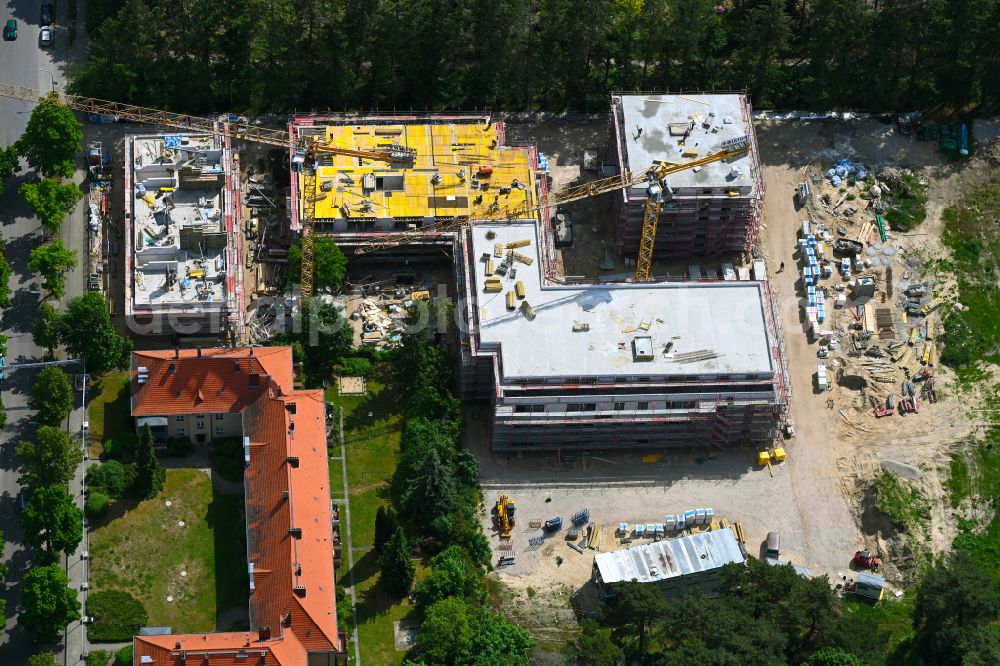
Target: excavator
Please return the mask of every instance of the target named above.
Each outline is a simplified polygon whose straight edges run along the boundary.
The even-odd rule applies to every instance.
[[[226,136],[234,139],[270,145],[294,151],[303,164],[301,188],[303,205],[301,248],[302,252],[301,291],[304,298],[313,294],[314,263],[314,221],[312,204],[324,198],[327,194],[315,192],[315,171],[306,162],[306,156],[311,163],[320,154],[344,155],[389,164],[395,168],[412,168],[416,162],[416,150],[399,144],[373,150],[359,149],[322,140],[318,137],[301,137],[294,139],[285,131],[261,127],[242,120],[230,121],[176,113],[128,104],[54,92],[45,92],[12,84],[0,83],[0,96],[35,103],[54,98],[66,107],[89,115],[106,116],[156,126],[163,126],[188,131]]]
[[[513,501],[506,494],[500,494],[494,508],[497,524],[501,539],[505,539],[510,538],[512,529],[515,523],[514,521],[515,505]]]
[[[670,175],[723,160],[734,160],[746,154],[750,148],[749,140],[729,146],[723,150],[702,157],[679,163],[659,161],[646,169],[622,174],[566,188],[549,195],[545,201],[536,205],[527,201],[512,207],[498,207],[473,221],[467,216],[461,216],[423,230],[393,233],[369,241],[357,247],[356,254],[364,254],[403,245],[416,240],[423,234],[457,231],[478,221],[527,219],[539,211],[597,196],[639,186],[645,184],[647,197],[644,212],[644,218],[634,278],[636,282],[649,281],[653,262],[653,252],[659,215],[664,205],[672,196],[672,192],[666,180]]]

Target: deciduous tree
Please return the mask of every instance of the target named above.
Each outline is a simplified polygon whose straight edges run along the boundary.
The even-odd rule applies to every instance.
[[[52,558],[60,551],[68,555],[74,552],[82,539],[82,529],[83,513],[63,486],[59,485],[52,485],[41,488],[35,488],[27,505],[19,517],[19,523],[25,533],[26,540],[35,547],[42,549]]]
[[[62,316],[54,306],[47,302],[42,302],[32,324],[32,339],[37,346],[45,348],[50,357],[55,349],[58,345],[63,326]]]
[[[38,428],[33,440],[23,440],[17,444],[15,451],[20,467],[19,483],[35,488],[58,484],[66,484],[73,476],[83,457],[79,442],[73,440],[66,432],[59,428],[45,425]]]
[[[416,596],[421,605],[430,606],[445,598],[455,596],[477,602],[481,600],[483,593],[481,579],[482,573],[461,546],[453,545],[431,558],[431,573],[417,584],[415,591]]]
[[[27,161],[31,167],[47,176],[60,176],[68,178],[73,175],[76,159],[80,153],[83,136],[83,126],[76,118],[74,112],[59,102],[57,96],[51,95],[44,99],[33,109],[25,131],[15,145],[18,151]]]
[[[15,146],[10,146],[0,151],[0,195],[5,191],[5,182],[7,178],[20,171],[20,159]]]
[[[314,242],[314,287],[315,291],[326,290],[334,292],[338,291],[343,283],[347,268],[347,260],[342,251],[329,236],[318,236]],[[289,284],[299,284],[301,280],[301,249],[299,245],[294,245],[289,248],[287,280]]]
[[[43,276],[43,287],[51,293],[53,297],[60,298],[65,292],[65,280],[64,276],[67,271],[76,267],[78,262],[76,251],[66,248],[60,239],[56,239],[47,244],[34,248],[29,254],[28,270]]]
[[[69,580],[62,566],[57,564],[32,568],[24,577],[22,602],[24,607],[19,616],[20,623],[35,635],[40,642],[53,643],[57,641],[60,633],[69,623],[80,619],[80,603],[77,599],[76,591],[69,588]]]
[[[44,228],[51,234],[57,233],[65,216],[71,211],[82,197],[83,193],[78,186],[72,183],[63,184],[54,179],[44,178],[38,183],[23,183],[18,190],[22,197],[32,209]]]
[[[88,292],[82,296],[70,300],[61,321],[60,333],[62,342],[71,356],[85,361],[88,372],[103,373],[117,367],[127,367],[132,342],[118,334],[111,323],[107,302],[100,292]]]
[[[9,284],[12,273],[12,269],[4,254],[0,254],[0,307],[8,308],[12,305],[11,294],[11,290]]]
[[[379,564],[382,584],[389,593],[401,598],[407,595],[413,582],[415,574],[415,567],[411,558],[410,546],[401,528],[397,528],[395,532],[386,544],[383,552],[379,559]]]
[[[74,406],[74,393],[72,385],[66,373],[59,367],[51,366],[42,369],[38,374],[28,401],[29,408],[36,412],[37,420],[45,425],[56,426],[61,424],[72,411]]]

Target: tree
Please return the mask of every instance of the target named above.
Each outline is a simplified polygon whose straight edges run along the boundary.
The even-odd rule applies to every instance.
[[[837,648],[825,648],[813,653],[806,662],[802,666],[865,666],[864,661],[853,654]]]
[[[327,290],[334,292],[338,291],[343,283],[347,268],[347,259],[341,250],[329,236],[318,236],[314,242],[314,291]],[[289,285],[301,283],[301,249],[299,245],[292,245],[289,249],[287,279]]]
[[[80,619],[80,603],[77,599],[76,591],[69,588],[69,580],[65,571],[59,564],[34,567],[24,576],[22,601],[24,608],[19,616],[19,621],[43,643],[53,643],[57,641],[59,634],[69,623]]]
[[[19,484],[35,488],[51,485],[66,484],[74,475],[77,468],[84,458],[79,443],[75,441],[65,432],[59,428],[45,425],[38,428],[34,440],[24,440],[18,443],[14,451],[20,465]]]
[[[452,597],[441,600],[427,609],[417,637],[417,644],[425,663],[448,665],[457,664],[462,656],[470,654],[473,638],[473,620],[470,616],[470,608],[464,600]]]
[[[142,431],[137,452],[136,471],[136,487],[139,498],[144,499],[150,499],[156,496],[163,487],[166,473],[155,454],[152,432],[149,426],[145,426]]]
[[[65,292],[65,273],[77,266],[77,256],[75,250],[67,249],[59,238],[47,244],[34,248],[29,254],[28,270],[43,276],[43,287],[51,293],[53,297],[60,298]]]
[[[71,211],[84,194],[79,187],[72,183],[63,184],[53,179],[46,178],[37,183],[23,183],[18,190],[22,197],[33,210],[44,228],[51,234],[57,233],[65,216]]]
[[[409,481],[409,486],[403,497],[403,502],[409,514],[413,516],[420,515],[426,523],[449,513],[456,504],[457,494],[452,468],[444,462],[437,448],[431,448],[414,470],[413,476]]]
[[[20,160],[15,146],[10,146],[0,151],[0,195],[5,191],[5,179],[20,171]]]
[[[56,426],[61,424],[72,411],[74,406],[74,393],[72,385],[66,373],[60,367],[50,366],[41,370],[38,374],[28,401],[29,408],[36,412],[38,421],[46,425]]]
[[[979,652],[984,637],[989,635],[988,625],[995,620],[1000,610],[1000,593],[987,572],[964,551],[958,550],[947,563],[936,563],[924,576],[917,590],[913,616],[913,627],[916,632],[913,641],[913,653],[920,656],[925,662],[943,665],[958,665],[966,663],[965,657]]]
[[[5,583],[8,570],[7,564],[4,561],[4,557],[5,543],[3,531],[0,531],[0,586],[6,589]],[[0,596],[0,618],[6,619],[6,599]],[[1,636],[4,630],[0,627],[0,634]]]
[[[610,631],[591,619],[585,619],[580,623],[581,633],[573,645],[572,652],[576,664],[583,666],[619,666],[625,663],[623,650],[611,640]]]
[[[127,366],[132,343],[117,333],[111,322],[106,300],[100,292],[88,292],[82,296],[69,300],[65,314],[61,320],[61,340],[70,355],[85,362],[88,372],[103,373],[115,368]]]
[[[35,547],[44,550],[50,557],[61,551],[68,555],[75,551],[83,536],[82,529],[83,513],[63,486],[53,485],[40,488],[35,488],[27,505],[19,516],[19,523],[25,533],[25,540]]]
[[[307,386],[321,386],[323,381],[329,378],[335,365],[344,357],[351,354],[354,334],[352,328],[333,305],[316,299],[307,299],[302,302],[299,322],[300,330],[298,337],[304,351],[304,369]]]
[[[87,615],[94,617],[94,623],[88,630],[88,639],[99,641],[124,641],[139,633],[140,629],[148,623],[148,614],[141,601],[126,592],[118,590],[102,590],[89,595],[87,602]]]
[[[80,152],[83,138],[83,126],[76,118],[74,112],[59,102],[56,94],[43,98],[33,110],[25,131],[16,143],[17,150],[27,161],[31,167],[47,176],[60,176],[68,178],[73,175],[76,159]]]
[[[431,572],[426,578],[418,583],[415,590],[416,596],[421,605],[428,607],[447,597],[463,597],[475,602],[479,601],[483,595],[483,589],[481,581],[481,573],[461,546],[453,545],[431,558]]]
[[[381,555],[386,544],[399,527],[397,518],[394,510],[390,507],[385,507],[380,505],[377,511],[375,520],[374,543],[374,550],[377,555]]]
[[[98,465],[91,465],[88,470],[87,480],[90,487],[101,491],[113,498],[123,498],[135,481],[136,472],[132,465],[127,466],[115,460],[110,460]]]
[[[12,273],[12,269],[5,255],[0,254],[0,307],[8,308],[12,305],[11,294],[11,290],[9,284]],[[2,188],[0,188],[0,193],[2,193]]]
[[[636,582],[628,582],[616,586],[615,595],[611,599],[607,613],[609,624],[614,627],[628,627],[637,638],[638,646],[635,652],[641,663],[642,655],[646,655],[646,632],[650,623],[664,616],[668,607],[662,592],[654,586]]]
[[[383,552],[379,559],[382,583],[388,592],[398,597],[402,597],[408,594],[415,576],[415,567],[412,561],[409,544],[401,528],[397,528],[393,535],[386,544]]]
[[[61,315],[53,305],[47,302],[42,302],[39,308],[32,325],[32,339],[37,346],[45,348],[50,356],[58,345],[63,326]]]

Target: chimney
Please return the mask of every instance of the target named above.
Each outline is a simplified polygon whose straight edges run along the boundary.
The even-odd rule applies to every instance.
[[[202,348],[199,344],[199,346],[197,346],[197,356],[200,357],[202,356]]]
[[[249,351],[248,353],[249,357],[253,357],[254,355],[254,349],[252,345],[249,347]]]
[[[176,364],[175,362],[171,362],[168,367],[168,373],[172,373],[176,371]]]
[[[175,359],[179,359],[180,357],[180,350],[179,346],[177,347],[175,347]]]
[[[290,494],[288,490],[284,490],[282,493],[282,500],[287,501],[289,498]]]

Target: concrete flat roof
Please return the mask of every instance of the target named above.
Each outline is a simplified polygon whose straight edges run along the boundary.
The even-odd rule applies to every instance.
[[[624,95],[620,96],[623,115],[623,140],[626,147],[625,168],[631,171],[641,171],[652,165],[654,161],[683,162],[689,159],[682,156],[681,151],[685,149],[697,150],[699,158],[722,150],[725,141],[747,135],[753,129],[745,124],[742,112],[742,96],[735,94],[688,94],[682,95]],[[733,162],[718,162],[704,166],[698,171],[688,170],[672,174],[667,183],[673,188],[701,188],[748,187],[753,185],[750,170],[751,160],[748,153]],[[683,147],[678,143],[683,137],[670,135],[670,125],[690,124],[693,119],[695,124]],[[741,171],[736,178],[730,178],[730,171],[735,165]],[[710,125],[707,129],[703,127],[703,121],[708,121]],[[641,135],[636,136],[638,127],[642,129]]]
[[[655,582],[720,568],[728,563],[745,563],[745,557],[731,529],[726,528],[669,539],[596,555],[595,562],[604,583],[612,583],[632,581],[643,582]]]
[[[472,257],[479,322],[479,344],[486,349],[500,347],[503,380],[567,377],[652,376],[679,375],[757,374],[769,377],[773,372],[761,285],[757,281],[677,282],[642,284],[542,285],[536,225],[530,222],[477,225],[472,226]],[[485,293],[485,253],[498,268],[503,259],[494,257],[494,244],[530,240],[528,245],[513,250],[532,260],[531,266],[515,261],[516,279],[502,278],[502,292]],[[507,293],[515,289],[516,281],[524,282],[525,299],[536,312],[533,321],[520,309],[521,300],[515,298],[517,309],[509,311],[506,306]],[[634,339],[651,337],[652,354],[650,360],[636,360],[636,346],[641,350],[648,342]],[[704,351],[712,352],[718,356],[693,360],[680,355]],[[663,354],[666,344],[673,343],[669,354]]]

